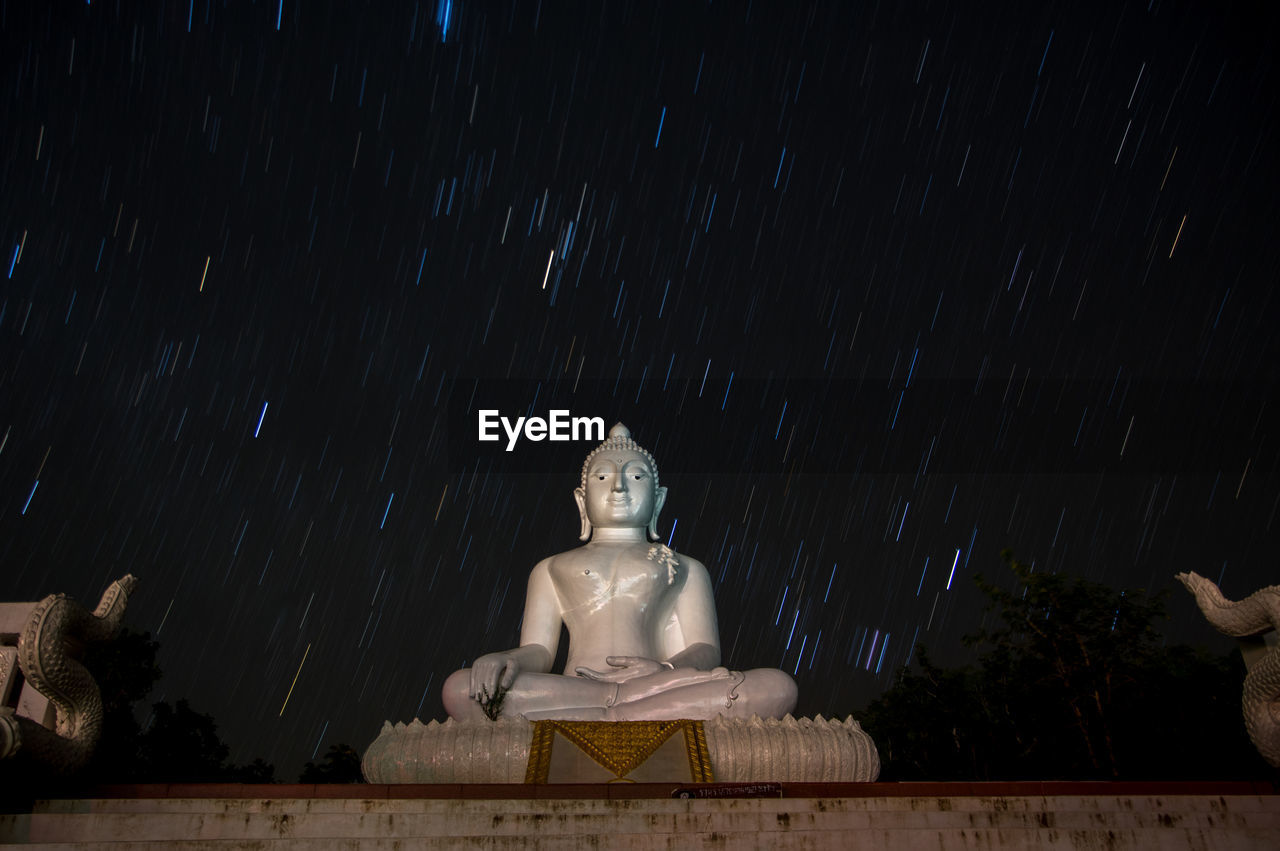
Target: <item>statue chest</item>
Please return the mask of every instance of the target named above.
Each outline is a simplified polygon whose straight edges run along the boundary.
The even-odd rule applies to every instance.
[[[568,624],[606,613],[609,618],[641,619],[668,611],[684,581],[684,575],[678,566],[672,568],[662,562],[627,553],[611,559],[591,559],[577,558],[555,565],[551,572]]]

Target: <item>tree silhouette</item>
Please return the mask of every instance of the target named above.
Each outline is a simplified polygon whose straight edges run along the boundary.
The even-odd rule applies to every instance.
[[[179,700],[175,707],[163,702],[154,704],[151,721],[139,741],[139,760],[148,782],[209,782],[227,779],[227,758],[230,750],[217,734],[217,725],[212,717],[192,710],[186,700]]]
[[[174,706],[166,702],[155,703],[145,726],[138,722],[136,705],[147,696],[163,674],[156,661],[159,645],[148,633],[138,633],[125,628],[116,640],[90,646],[83,661],[98,682],[104,705],[104,731],[91,762],[79,778],[81,782],[107,783],[198,782],[274,782],[274,767],[259,758],[244,767],[228,763],[229,748],[218,735],[215,719],[191,708],[186,700],[178,700]]]
[[[360,754],[346,743],[331,745],[322,762],[318,765],[312,762],[307,762],[299,778],[300,783],[363,783],[364,779],[361,771]]]
[[[1002,555],[1018,586],[1012,592],[979,576],[976,580],[998,622],[965,638],[966,643],[982,651],[975,664],[947,671],[936,667],[922,646],[917,655],[917,673],[904,669],[895,684],[861,714],[862,722],[879,746],[885,780],[932,779],[1127,778],[1264,779],[1272,772],[1246,739],[1238,702],[1244,670],[1237,654],[1227,660],[1186,646],[1163,647],[1155,622],[1165,618],[1164,595],[1149,595],[1140,589],[1121,591],[1088,580],[1036,572],[1006,551]]]
[[[1164,618],[1164,594],[1149,598],[1143,590],[1116,592],[1105,585],[1055,574],[1036,573],[1006,550],[1001,555],[1021,586],[1021,594],[1008,591],[978,576],[975,580],[1000,618],[1001,627],[981,630],[965,640],[973,645],[990,647],[981,660],[984,688],[1009,726],[1017,727],[1017,720],[1034,714],[1042,720],[1035,739],[1025,743],[1030,754],[1044,758],[1052,750],[1055,762],[1067,764],[1072,772],[1115,777],[1118,771],[1112,720],[1108,710],[1122,700],[1134,700],[1159,660],[1159,636],[1153,621]]]
[[[274,772],[274,765],[258,757],[248,764],[234,768],[233,773],[239,782],[255,784],[275,783]]]
[[[139,746],[142,730],[135,713],[135,705],[149,695],[154,685],[163,675],[156,661],[159,646],[148,633],[140,633],[124,627],[115,640],[95,643],[88,646],[83,663],[90,670],[99,686],[104,708],[103,731],[91,760],[84,773],[86,777],[101,782],[123,782],[137,779]]]

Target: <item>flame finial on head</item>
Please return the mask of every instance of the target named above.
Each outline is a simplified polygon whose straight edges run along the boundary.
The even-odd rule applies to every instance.
[[[645,458],[653,475],[653,487],[658,488],[658,468],[655,460],[649,452],[641,447],[634,441],[628,428],[620,422],[611,427],[607,438],[586,457],[581,471],[581,486],[585,488],[587,475],[591,462],[596,455],[602,452],[612,450],[626,450],[636,452]]]

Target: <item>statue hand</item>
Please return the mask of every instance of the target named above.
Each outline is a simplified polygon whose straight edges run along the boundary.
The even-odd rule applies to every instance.
[[[519,663],[514,654],[499,652],[484,655],[476,659],[471,669],[470,697],[478,701],[490,700],[497,695],[510,689],[520,671]]]
[[[647,676],[665,670],[670,670],[670,666],[652,659],[635,656],[608,656],[605,661],[615,669],[608,671],[598,671],[584,667],[577,668],[576,673],[585,678],[603,682],[620,683]]]

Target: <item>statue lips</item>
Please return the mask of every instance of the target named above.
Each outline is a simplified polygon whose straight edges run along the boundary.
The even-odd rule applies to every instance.
[[[600,525],[623,525],[641,528],[646,524],[652,511],[648,500],[636,497],[629,493],[611,495],[602,500],[603,515],[597,519],[604,522]]]

